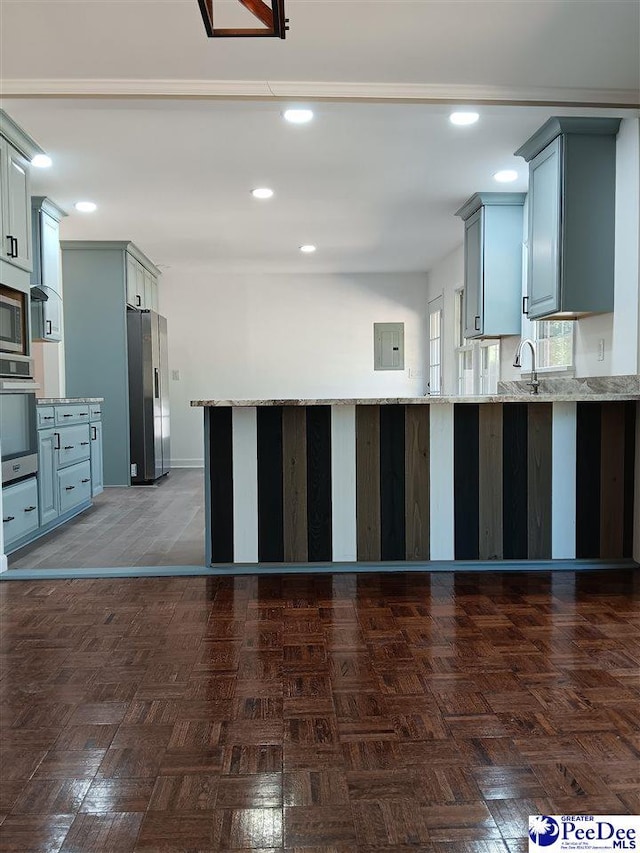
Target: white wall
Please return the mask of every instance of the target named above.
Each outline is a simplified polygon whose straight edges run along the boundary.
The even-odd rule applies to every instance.
[[[424,395],[426,385],[426,335],[427,289],[425,274],[260,275],[212,274],[202,267],[173,267],[165,272],[160,283],[160,312],[167,317],[170,371],[180,371],[180,380],[170,380],[172,464],[177,467],[203,464],[202,410],[189,408],[190,399],[320,398],[406,396]],[[373,322],[405,322],[405,371],[373,371]]]

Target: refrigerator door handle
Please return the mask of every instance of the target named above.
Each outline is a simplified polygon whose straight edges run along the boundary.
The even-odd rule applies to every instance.
[[[154,369],[154,397],[158,400],[160,396],[159,381],[159,370],[156,366]]]

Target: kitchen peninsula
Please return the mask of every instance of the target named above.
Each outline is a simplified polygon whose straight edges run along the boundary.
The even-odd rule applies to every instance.
[[[204,408],[207,564],[267,563],[302,564],[456,561],[490,562],[498,568],[500,561],[617,560],[638,558],[640,506],[636,452],[640,402],[640,378],[618,377],[599,381],[597,392],[590,388],[534,395],[513,391],[490,397],[431,397],[400,399],[196,400],[190,405]]]

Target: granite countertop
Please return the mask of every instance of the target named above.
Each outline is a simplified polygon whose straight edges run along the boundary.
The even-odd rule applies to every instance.
[[[100,403],[104,402],[104,398],[100,397],[78,397],[74,398],[41,398],[37,399],[37,405],[55,405],[81,403]]]
[[[478,396],[430,396],[406,398],[347,398],[325,399],[290,399],[228,400],[217,399],[191,401],[191,407],[236,407],[281,406],[344,405],[404,405],[421,404],[436,405],[457,403],[468,404],[486,403],[541,402],[588,402],[640,400],[640,394],[626,393],[586,393],[541,393],[537,395],[521,393]]]

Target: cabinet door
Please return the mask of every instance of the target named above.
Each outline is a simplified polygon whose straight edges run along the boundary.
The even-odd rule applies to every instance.
[[[143,307],[148,310],[155,310],[153,307],[153,276],[148,270],[144,269],[143,271],[144,279],[144,288]]]
[[[151,290],[151,300],[150,309],[155,312],[158,312],[158,280],[155,276],[152,277]]]
[[[483,207],[465,221],[465,241],[464,246],[465,262],[465,278],[464,295],[465,317],[465,338],[472,338],[480,336],[483,331],[482,302],[483,274]]]
[[[128,305],[132,307],[139,307],[137,304],[137,269],[139,265],[135,259],[129,255],[127,255],[126,294],[126,300]]]
[[[57,477],[58,482],[60,513],[64,513],[74,508],[79,504],[89,500],[91,496],[91,481],[90,462],[87,460],[58,472]]]
[[[57,449],[57,467],[62,468],[90,458],[91,449],[90,432],[89,424],[82,424],[78,425],[63,427],[56,431],[59,438],[59,445]]]
[[[542,317],[561,310],[560,250],[561,186],[561,171],[562,139],[558,137],[530,162],[529,191],[529,252],[528,281],[528,313],[530,318]]]
[[[91,477],[92,497],[94,497],[102,492],[104,487],[103,472],[102,437],[102,422],[98,422],[90,424],[91,436]]]
[[[31,241],[31,221],[29,171],[29,162],[24,156],[10,145],[7,145],[7,199],[6,204],[7,220],[4,224],[4,235],[7,240],[5,246],[12,242],[11,257],[7,256],[8,248],[4,251],[6,258],[13,264],[30,272],[32,268]]]
[[[5,259],[9,260],[9,255],[11,250],[10,241],[6,239],[7,205],[7,167],[8,145],[4,139],[0,138],[0,239],[1,243],[0,248],[0,256]]]
[[[3,526],[5,547],[9,546],[14,542],[35,532],[39,527],[38,504],[38,494],[36,478],[33,477],[19,483],[5,487],[2,494],[3,500]]]
[[[136,270],[136,308],[145,309],[145,270],[141,264],[137,263]]]
[[[42,430],[38,435],[38,484],[40,511],[40,522],[43,526],[56,519],[59,514],[56,462],[57,434],[55,430]]]
[[[47,290],[48,300],[42,304],[42,339],[49,341],[62,341],[62,300],[59,294],[54,290]]]

